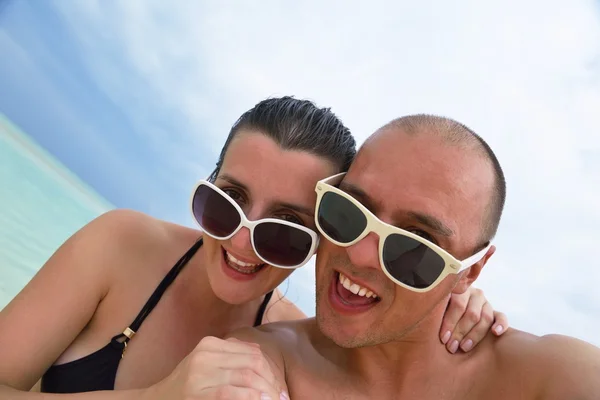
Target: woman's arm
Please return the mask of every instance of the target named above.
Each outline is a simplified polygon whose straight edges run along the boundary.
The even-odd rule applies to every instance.
[[[72,236],[58,249],[25,287],[0,313],[0,385],[5,385],[0,393],[6,393],[9,388],[25,391],[30,390],[43,374],[71,344],[91,320],[98,306],[109,290],[120,251],[119,234],[124,212],[120,211],[112,211],[94,220]],[[21,398],[11,393],[10,398]],[[31,393],[33,397],[39,394]]]
[[[34,392],[29,392],[18,390],[8,386],[0,384],[0,399],[21,400],[107,400],[127,400],[136,399],[141,400],[146,398],[147,389],[139,390],[102,391],[70,394],[53,394]]]
[[[440,339],[450,353],[455,353],[459,348],[466,352],[470,351],[484,339],[490,330],[494,335],[499,336],[506,332],[508,325],[507,317],[501,312],[494,311],[491,305],[487,300],[482,290],[471,286],[465,293],[458,295],[453,293],[452,295],[443,320],[440,332]]]

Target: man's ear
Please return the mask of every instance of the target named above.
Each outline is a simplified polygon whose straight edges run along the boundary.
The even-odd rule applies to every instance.
[[[458,294],[462,294],[468,290],[473,283],[479,276],[483,268],[489,259],[496,251],[496,248],[493,244],[488,251],[480,261],[464,271],[460,273],[460,278],[457,284],[453,290],[453,293]]]

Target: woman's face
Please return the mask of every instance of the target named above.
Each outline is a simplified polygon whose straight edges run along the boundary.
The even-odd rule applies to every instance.
[[[214,183],[239,204],[246,216],[251,221],[266,218],[276,218],[299,224],[316,231],[314,224],[314,210],[316,198],[314,188],[317,181],[338,172],[336,167],[328,160],[304,151],[290,150],[283,150],[271,139],[260,132],[241,130],[230,144],[219,173]],[[293,270],[274,267],[264,263],[254,252],[248,229],[244,227],[228,240],[218,240],[204,234],[204,248],[208,278],[215,294],[224,301],[231,304],[241,304],[258,298],[278,286]]]

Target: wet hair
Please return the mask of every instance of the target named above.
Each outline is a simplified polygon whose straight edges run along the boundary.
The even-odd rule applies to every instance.
[[[449,118],[426,114],[418,114],[399,118],[390,122],[380,129],[397,128],[410,135],[416,135],[422,133],[428,133],[437,135],[450,144],[472,149],[479,152],[492,166],[494,177],[494,185],[483,223],[481,243],[483,247],[493,239],[497,232],[505,204],[506,194],[506,180],[500,164],[496,156],[484,139],[468,127],[461,123]]]
[[[208,179],[213,183],[218,175],[229,146],[232,141],[241,130],[251,130],[261,133],[275,141],[282,149],[304,151],[327,159],[339,168],[340,172],[347,171],[356,154],[356,143],[349,129],[345,127],[340,119],[328,108],[319,108],[312,102],[308,100],[300,100],[289,96],[277,98],[270,98],[262,101],[246,112],[235,122],[222,149],[215,169]]]

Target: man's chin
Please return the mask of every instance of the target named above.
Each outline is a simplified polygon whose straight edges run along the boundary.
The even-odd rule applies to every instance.
[[[323,335],[340,347],[349,349],[353,348],[364,347],[365,345],[362,339],[364,335],[363,332],[359,332],[355,329],[351,329],[347,327],[336,318],[328,315],[323,315],[317,308],[316,319],[318,328]]]

